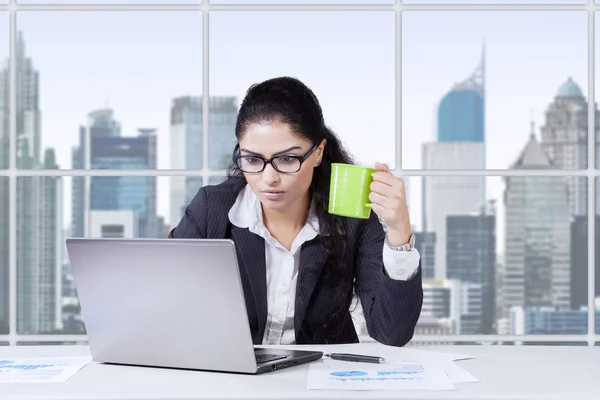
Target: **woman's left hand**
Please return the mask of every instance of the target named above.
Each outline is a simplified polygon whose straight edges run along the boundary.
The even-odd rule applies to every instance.
[[[374,168],[378,171],[374,174],[369,199],[373,204],[372,209],[383,221],[387,228],[387,234],[390,244],[394,246],[399,246],[408,243],[412,232],[406,199],[405,186],[402,179],[393,175],[386,164],[376,163]]]

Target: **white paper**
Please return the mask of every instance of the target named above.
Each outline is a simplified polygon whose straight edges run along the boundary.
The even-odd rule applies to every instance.
[[[426,350],[420,350],[404,348],[401,348],[393,358],[399,360],[433,360],[437,361],[444,360],[456,361],[461,360],[472,359],[475,357],[468,355],[452,353],[437,352]]]
[[[433,362],[419,362],[396,364],[377,364],[336,361],[325,359],[320,362],[309,364],[308,385],[309,390],[321,389],[344,390],[454,390],[455,388],[441,365]]]
[[[470,359],[474,358],[474,356],[449,353],[437,352],[423,350],[403,349],[396,357],[386,359],[387,363],[392,364],[400,364],[408,362],[421,362],[428,361],[440,364],[450,379],[452,383],[467,383],[480,382],[473,375],[456,364],[454,361]]]
[[[449,378],[453,383],[471,383],[478,382],[480,381],[470,373],[456,364],[454,361],[448,360],[441,361],[441,365],[445,371]]]
[[[91,357],[44,357],[42,358],[0,358],[0,383],[49,383],[64,382],[71,377],[87,364],[91,362]]]

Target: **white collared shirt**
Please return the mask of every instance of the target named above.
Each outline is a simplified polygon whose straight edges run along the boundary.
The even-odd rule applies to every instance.
[[[272,236],[263,223],[261,203],[247,184],[237,197],[235,203],[229,212],[228,216],[231,223],[241,228],[247,228],[264,239],[265,246],[268,315],[262,345],[295,344],[294,316],[296,289],[300,252],[302,244],[315,238],[319,233],[318,219],[311,209],[305,224],[293,242],[289,251]],[[420,255],[416,249],[409,252],[401,252],[393,250],[384,244],[383,251],[383,261],[386,272],[390,278],[400,280],[409,280],[417,271]]]

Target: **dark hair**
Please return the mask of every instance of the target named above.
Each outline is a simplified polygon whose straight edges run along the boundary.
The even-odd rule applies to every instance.
[[[319,228],[327,256],[324,278],[341,299],[341,304],[347,304],[346,297],[352,298],[352,290],[348,293],[343,284],[349,279],[346,260],[350,260],[347,245],[345,219],[328,213],[330,186],[331,163],[354,164],[354,160],[343,147],[335,133],[325,125],[323,114],[319,101],[311,89],[297,79],[290,77],[276,77],[251,86],[243,99],[236,121],[235,134],[239,142],[249,124],[274,121],[288,124],[293,132],[315,144],[319,144],[326,138],[326,144],[320,165],[315,168],[310,190],[319,224]],[[347,311],[342,308],[334,314],[323,330],[341,328],[339,321]],[[237,179],[240,190],[246,183],[242,173],[233,163],[228,173],[228,179]]]

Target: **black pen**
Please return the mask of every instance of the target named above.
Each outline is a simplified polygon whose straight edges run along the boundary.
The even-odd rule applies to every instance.
[[[324,355],[334,360],[356,362],[360,362],[375,363],[380,364],[385,363],[385,359],[381,357],[363,355],[342,353],[332,353]]]

